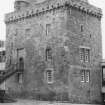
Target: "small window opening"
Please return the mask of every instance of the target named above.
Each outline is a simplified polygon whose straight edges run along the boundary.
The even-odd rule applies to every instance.
[[[49,46],[46,50],[46,61],[52,60],[52,50]]]
[[[83,32],[84,28],[82,24],[81,27],[81,32]]]
[[[53,83],[53,70],[47,70],[46,73],[47,83],[49,84]]]
[[[90,71],[88,70],[82,70],[81,73],[81,82],[83,82],[88,83],[90,80]]]

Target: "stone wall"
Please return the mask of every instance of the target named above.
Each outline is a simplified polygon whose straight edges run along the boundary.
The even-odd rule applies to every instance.
[[[15,91],[19,90],[20,91],[24,90],[25,91],[32,91],[44,93],[51,92],[61,93],[61,91],[63,92],[67,91],[66,88],[68,83],[67,80],[68,68],[66,65],[68,64],[64,64],[66,57],[66,53],[64,47],[65,42],[67,38],[66,35],[67,34],[66,29],[66,11],[67,10],[64,9],[53,12],[52,12],[42,17],[41,16],[36,18],[30,18],[21,22],[11,24],[7,25],[7,29],[9,32],[8,36],[7,37],[7,59],[10,55],[12,60],[11,61],[12,63],[16,62],[16,55],[17,57],[16,50],[18,48],[24,48],[25,53],[23,55],[25,54],[24,58],[25,62],[25,67],[23,79],[23,84],[21,85],[15,82],[16,77],[14,75],[9,81],[8,79],[7,85],[10,90],[12,89]],[[53,52],[53,56],[54,76],[54,82],[52,85],[48,85],[45,79],[44,74],[46,68],[45,53],[47,46],[51,46]],[[46,35],[46,24],[50,24],[48,35]],[[7,65],[8,64],[10,63],[8,59]],[[11,46],[11,42],[12,44],[14,46]],[[65,72],[64,69],[67,69]],[[12,78],[12,82],[11,80]]]
[[[102,45],[101,28],[101,24],[100,20],[94,18],[78,11],[76,10],[72,10],[68,13],[70,13],[70,15],[68,15],[67,25],[69,40],[69,49],[71,49],[70,52],[71,57],[69,58],[73,59],[70,61],[71,65],[69,70],[70,74],[69,81],[70,88],[69,89],[69,95],[73,102],[88,103],[101,102],[101,68],[100,64],[102,57]],[[79,47],[82,46],[89,47],[90,49],[90,63],[82,63],[80,62],[79,53]],[[90,70],[90,83],[81,83],[81,71],[82,69],[86,69]],[[83,25],[83,32],[81,32],[81,25]]]
[[[8,80],[7,81],[6,86],[8,87],[8,91],[12,93],[19,94],[17,95],[26,93],[29,94],[25,96],[29,96],[36,97],[37,93],[39,98],[40,97],[44,95],[48,96],[53,95],[55,100],[64,100],[76,103],[90,103],[101,102],[101,71],[100,64],[102,56],[101,35],[101,24],[100,19],[93,16],[91,16],[75,8],[68,8],[64,6],[64,7],[58,9],[54,9],[49,12],[48,11],[45,15],[41,14],[34,17],[30,17],[20,20],[22,21],[17,21],[11,22],[6,24],[7,40],[6,48],[7,54],[7,67],[8,67],[14,63],[18,63],[17,62],[19,56],[24,58],[25,63],[24,68],[23,79],[23,83],[21,84],[17,82],[16,78],[17,74],[13,76]],[[50,63],[46,62],[46,57],[45,53],[46,49],[49,45],[50,46],[52,50],[52,54],[53,58],[50,67],[53,68],[54,72],[54,83],[49,85],[46,80],[45,78],[45,74],[46,68],[50,65],[48,64]],[[80,62],[79,49],[80,46],[84,46],[89,47],[91,52],[90,55],[91,56],[90,63],[82,63]],[[89,69],[90,71],[90,82],[88,83],[81,83],[81,69]],[[17,49],[19,50],[20,48],[20,52],[21,53],[17,54]],[[81,32],[81,24],[83,27],[83,32]],[[47,26],[47,24],[49,26],[47,31],[46,27]]]

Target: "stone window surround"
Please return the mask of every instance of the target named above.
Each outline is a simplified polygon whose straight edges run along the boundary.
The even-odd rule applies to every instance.
[[[87,60],[85,61],[84,59],[84,61],[80,59],[81,62],[85,62],[90,62],[90,58],[91,60],[90,55],[90,51],[91,48],[87,46],[79,46],[79,56],[80,54],[80,49],[82,49],[89,50],[89,57],[88,61]],[[87,57],[83,58],[86,59],[86,58]],[[81,58],[81,57],[80,56],[80,58]]]
[[[54,82],[54,69],[52,68],[47,68],[46,67],[44,77],[46,82],[48,83],[46,84],[53,84]],[[48,76],[47,72],[50,71],[51,71],[51,81],[48,80]]]
[[[4,49],[3,51],[0,51],[0,63],[1,63],[5,62],[6,58],[6,54],[4,53],[6,53]]]
[[[50,27],[51,27],[51,26],[50,22],[49,24],[46,24],[46,36],[48,36]]]
[[[81,29],[81,32],[85,31],[84,30],[84,25],[82,24],[80,25]]]
[[[52,48],[48,46],[45,51],[46,61],[49,61],[50,60],[51,62],[52,58]]]
[[[22,84],[23,82],[23,74],[21,73],[17,73],[16,77],[17,83]]]
[[[89,83],[90,81],[90,69],[84,69],[86,68],[82,69],[81,70],[81,83]]]

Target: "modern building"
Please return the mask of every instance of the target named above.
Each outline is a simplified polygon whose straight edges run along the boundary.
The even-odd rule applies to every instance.
[[[101,91],[101,86],[102,78],[101,80],[102,72],[101,66],[102,54],[102,46],[101,25],[101,21],[102,13],[101,9],[89,4],[88,0],[16,0],[14,6],[15,9],[14,12],[6,14],[5,18],[6,28],[6,65],[7,69],[14,64],[18,64],[18,68],[21,72],[17,72],[9,78],[6,83],[6,87],[9,93],[15,96],[22,97],[22,96],[27,98],[31,97],[42,100],[49,100],[68,101],[74,103],[101,103],[102,96]]]
[[[6,54],[5,45],[5,41],[0,41],[0,77],[4,75],[6,71],[5,72],[6,60]],[[5,81],[1,84],[0,85],[0,90],[5,90],[6,89],[5,86]]]
[[[102,87],[101,91],[102,93],[102,99],[104,104],[105,102],[105,60],[102,60],[101,67],[102,65]]]

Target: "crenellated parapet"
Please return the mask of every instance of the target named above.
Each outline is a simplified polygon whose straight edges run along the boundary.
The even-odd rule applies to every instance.
[[[43,3],[39,4],[36,5],[25,10],[16,12],[17,11],[7,14],[6,13],[5,19],[5,23],[8,23],[20,21],[27,18],[31,17],[40,16],[38,15],[43,15],[54,10],[54,11],[59,9],[62,8],[68,8],[75,9],[82,12],[94,17],[99,18],[97,19],[101,19],[102,15],[102,12],[100,8],[97,8],[87,3],[76,2],[76,1],[73,2],[69,0],[58,0],[60,1],[56,0],[49,0],[51,1],[47,1]]]

